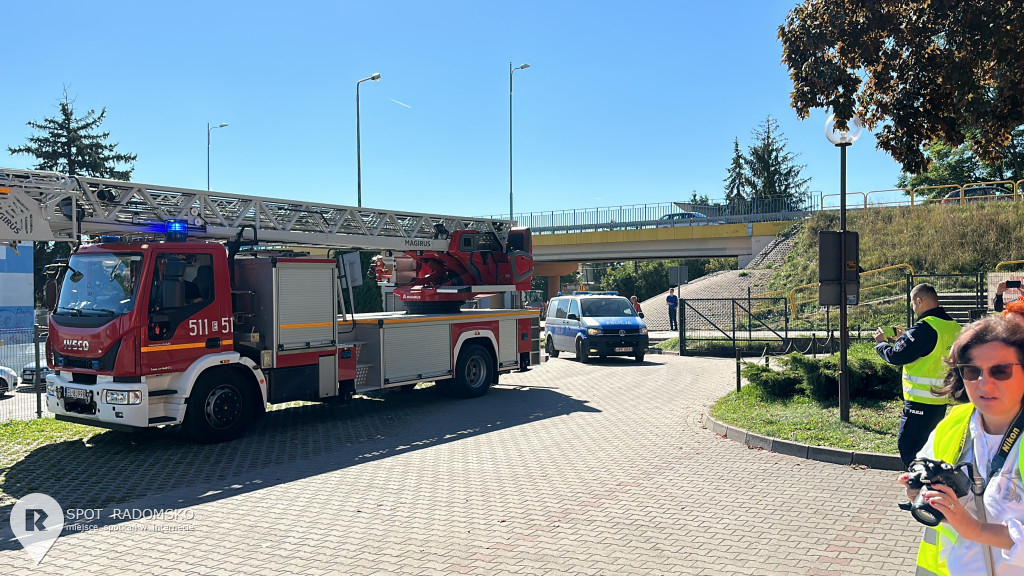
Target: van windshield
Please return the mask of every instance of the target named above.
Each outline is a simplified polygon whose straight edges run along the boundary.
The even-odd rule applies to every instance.
[[[626,317],[637,316],[630,302],[624,298],[588,298],[581,299],[582,317]]]

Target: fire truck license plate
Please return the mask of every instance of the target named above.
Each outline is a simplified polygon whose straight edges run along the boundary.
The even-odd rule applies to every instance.
[[[628,352],[632,351],[632,347],[616,347],[614,352],[620,352],[618,353],[624,352]]]
[[[89,401],[89,391],[80,389],[69,388],[65,388],[64,393],[64,397],[67,398],[85,401]]]

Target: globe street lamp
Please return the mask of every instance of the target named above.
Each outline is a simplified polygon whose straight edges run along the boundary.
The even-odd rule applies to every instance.
[[[836,119],[834,113],[828,119],[825,125],[825,134],[829,141],[841,149],[840,225],[840,353],[839,398],[840,418],[841,422],[849,422],[850,401],[849,394],[849,373],[847,361],[847,350],[849,342],[847,308],[848,303],[847,286],[847,277],[848,260],[846,234],[846,149],[858,139],[863,129],[863,121],[855,116],[847,121],[847,128],[841,130],[836,127]]]
[[[211,135],[212,130],[219,128],[227,127],[229,125],[226,123],[222,123],[216,126],[212,126],[209,122],[207,125],[207,188],[210,192],[210,157]]]
[[[357,81],[356,92],[356,109],[357,131],[357,206],[361,208],[361,160],[360,137],[360,114],[359,91],[359,85],[366,81],[379,81],[381,77],[380,73],[375,73],[368,77]]]
[[[510,184],[509,186],[510,190],[509,194],[510,198],[510,220],[514,220],[513,213],[513,174],[512,170],[513,158],[512,150],[513,146],[512,134],[513,130],[512,126],[513,112],[512,100],[513,86],[513,74],[515,70],[523,70],[529,68],[530,64],[523,64],[519,67],[513,68],[511,61],[509,65],[510,104],[509,108],[510,124],[509,134],[510,140],[510,171],[509,176]]]

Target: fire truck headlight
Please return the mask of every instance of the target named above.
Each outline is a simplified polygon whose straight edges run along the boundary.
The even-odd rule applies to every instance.
[[[53,383],[48,381],[46,384],[46,392],[47,396],[56,396],[56,384]]]
[[[128,391],[106,390],[104,392],[104,402],[108,404],[123,405],[137,405],[142,403],[142,395],[140,391]]]

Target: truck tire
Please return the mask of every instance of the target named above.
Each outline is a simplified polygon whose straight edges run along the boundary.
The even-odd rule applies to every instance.
[[[576,350],[577,360],[581,363],[586,363],[590,362],[589,350],[587,348],[583,343],[581,339],[576,341]]]
[[[448,390],[451,395],[461,398],[473,398],[483,396],[488,391],[493,377],[491,356],[481,345],[471,344],[462,350],[456,363],[455,377],[449,383]]]
[[[546,351],[549,356],[553,358],[558,358],[559,352],[553,345],[552,337],[549,335],[546,339]]]
[[[638,352],[634,357],[636,363],[643,363],[645,357],[645,353],[643,352]]]
[[[9,383],[4,379],[0,377],[0,398],[4,397],[7,393],[9,391],[10,387]]]
[[[187,409],[182,429],[189,438],[200,443],[217,443],[235,439],[244,434],[252,419],[253,401],[248,383],[232,377],[227,373],[206,372],[199,377],[187,401]]]

